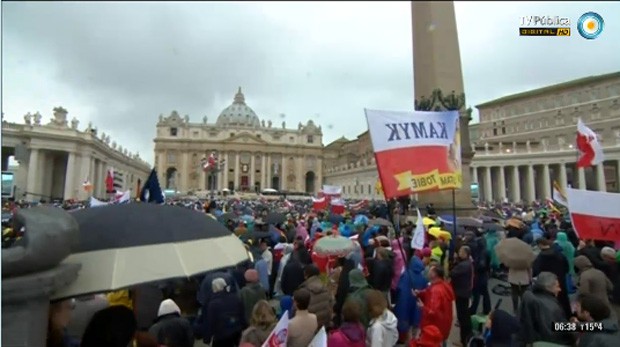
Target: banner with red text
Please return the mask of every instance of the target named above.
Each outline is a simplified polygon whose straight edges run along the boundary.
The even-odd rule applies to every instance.
[[[447,189],[460,189],[462,185],[460,133],[459,124],[459,115],[457,111],[428,112],[424,111],[404,112],[377,110],[365,110],[369,130],[382,187],[385,197],[390,198],[408,195],[412,193],[428,192]]]

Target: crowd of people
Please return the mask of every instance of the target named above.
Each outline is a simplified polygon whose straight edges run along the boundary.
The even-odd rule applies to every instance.
[[[510,213],[487,213],[489,209],[481,210],[478,217],[486,222],[482,226],[457,228],[436,215],[432,205],[426,208],[424,248],[414,250],[410,244],[417,222],[410,218],[396,220],[390,216],[394,205],[377,205],[363,211],[349,211],[337,218],[325,211],[312,212],[308,202],[289,206],[282,221],[267,221],[270,211],[284,209],[283,203],[213,201],[204,206],[205,213],[223,223],[245,243],[250,260],[233,268],[216,270],[195,278],[143,285],[102,295],[94,295],[51,303],[47,347],[83,346],[88,347],[144,346],[191,347],[197,339],[211,346],[262,347],[284,313],[289,315],[287,346],[307,347],[321,327],[328,332],[327,347],[389,347],[399,345],[426,347],[449,346],[487,346],[494,347],[539,346],[620,347],[620,253],[614,243],[579,239],[565,215],[544,209],[501,207]],[[530,246],[536,257],[525,266],[502,263],[497,247],[506,239],[516,239]],[[353,240],[356,248],[338,256],[320,256],[313,250],[317,240],[335,235],[347,236]],[[489,281],[494,276],[508,283],[512,309],[502,309],[491,301]],[[202,202],[171,201],[189,208],[202,208]],[[592,327],[591,332],[563,326],[554,323],[572,323],[580,327]],[[449,340],[455,325],[458,329],[458,338]]]

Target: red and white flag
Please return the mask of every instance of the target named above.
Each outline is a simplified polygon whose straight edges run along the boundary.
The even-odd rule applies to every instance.
[[[357,203],[351,205],[350,208],[352,210],[359,210],[368,207],[369,202],[367,202],[369,201],[365,199]]]
[[[365,110],[369,130],[381,183],[386,199],[408,195],[412,193],[429,192],[447,189],[460,189],[462,184],[460,130],[459,125],[459,115],[457,111],[428,112],[423,111],[405,112],[399,112],[380,110]]]
[[[287,345],[288,332],[289,318],[288,311],[285,311],[282,315],[281,319],[278,322],[261,347],[286,347]]]
[[[567,188],[566,190],[569,210],[573,227],[578,234],[580,239],[584,240],[589,239],[599,240],[620,241],[620,194]]]
[[[202,163],[203,171],[207,171],[215,169],[217,165],[217,159],[214,152],[211,152],[211,153],[208,158],[203,158]]]
[[[312,198],[313,202],[313,210],[316,211],[325,210],[328,206],[328,202],[326,198],[327,197],[315,198],[314,197]]]
[[[579,119],[577,125],[577,137],[576,142],[577,148],[580,153],[579,159],[576,164],[577,168],[584,167],[596,166],[604,161],[604,156],[603,149],[598,139],[597,134],[583,123],[581,119]]]
[[[106,188],[106,192],[109,193],[114,193],[116,192],[114,188],[114,172],[113,168],[109,168],[107,173],[105,181]]]
[[[331,210],[332,214],[343,214],[345,211],[345,203],[343,199],[341,198],[335,198],[330,201],[331,206]]]
[[[322,193],[325,195],[334,196],[340,196],[342,193],[342,187],[340,186],[327,185],[323,185],[322,189]]]
[[[309,347],[328,347],[327,340],[328,342],[328,337],[324,325],[316,334],[308,346]]]

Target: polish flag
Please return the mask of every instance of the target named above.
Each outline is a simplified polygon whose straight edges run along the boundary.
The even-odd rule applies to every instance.
[[[114,173],[113,168],[110,168],[107,173],[107,175],[105,181],[106,188],[106,192],[110,194],[116,192],[114,188]]]
[[[345,211],[345,204],[343,199],[341,198],[335,198],[330,201],[331,206],[331,210],[332,214],[343,214]]]
[[[459,115],[457,111],[428,112],[424,111],[401,112],[382,110],[369,110],[365,110],[370,135],[382,188],[386,199],[407,196],[412,193],[429,192],[444,190],[460,189],[462,185],[460,129]]]
[[[215,169],[217,164],[217,159],[214,152],[211,152],[211,153],[208,158],[203,158],[202,163],[203,171],[207,171]]]
[[[355,204],[353,204],[350,206],[351,210],[359,210],[368,207],[368,200],[365,199]]]
[[[599,240],[620,241],[620,194],[567,188],[567,193],[568,207],[570,214],[573,227],[578,234],[580,239],[584,240],[589,239]]]
[[[327,185],[323,185],[322,189],[322,193],[325,195],[334,196],[340,196],[342,193],[342,187],[338,186]]]
[[[577,137],[576,142],[577,148],[580,153],[579,159],[576,164],[578,168],[585,167],[596,166],[604,161],[604,156],[602,147],[599,142],[597,134],[584,124],[580,118],[577,124]]]
[[[327,199],[324,197],[319,198],[317,199],[313,197],[312,199],[313,201],[313,210],[317,211],[326,209],[328,204]]]

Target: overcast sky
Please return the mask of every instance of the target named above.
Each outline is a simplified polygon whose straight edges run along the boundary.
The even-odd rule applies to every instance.
[[[238,86],[242,86],[248,104],[263,119],[280,123],[283,119],[292,127],[311,118],[323,126],[325,144],[343,135],[351,139],[366,129],[363,108],[410,110],[413,104],[413,77],[410,2],[386,3],[300,3],[113,3],[2,2],[2,110],[6,120],[23,122],[23,114],[39,111],[48,122],[54,106],[62,106],[81,121],[82,129],[90,121],[117,142],[152,162],[155,127],[159,114],[169,115],[173,109],[197,123],[206,115],[212,123],[222,110],[230,104]],[[470,106],[509,94],[590,75],[620,71],[620,22],[620,3],[586,2],[549,3],[533,2],[511,2],[493,3],[459,2],[455,4],[466,94]],[[603,34],[596,40],[584,40],[574,28],[572,37],[530,38],[517,36],[520,17],[530,15],[568,16],[575,22],[586,11],[598,11],[606,20]]]

